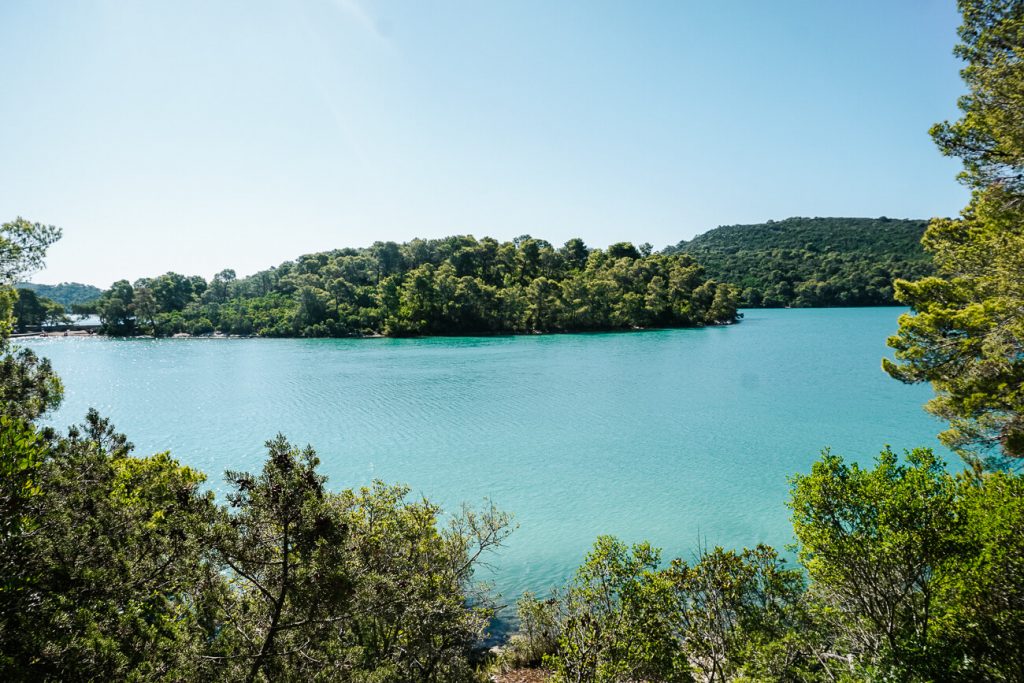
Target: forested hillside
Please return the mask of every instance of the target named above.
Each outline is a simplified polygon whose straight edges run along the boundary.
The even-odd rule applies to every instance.
[[[797,218],[760,224],[721,226],[696,237],[665,249],[663,253],[687,253],[696,257],[713,279],[737,285],[741,290],[741,306],[794,307],[894,305],[892,283],[895,278],[914,279],[933,273],[931,261],[919,243],[928,221],[881,218]]]
[[[20,283],[15,286],[19,289],[33,291],[39,296],[61,305],[68,309],[75,305],[89,304],[99,298],[103,292],[96,286],[73,282],[65,282],[54,285],[27,283]]]
[[[639,249],[623,241],[604,250],[588,248],[580,239],[571,239],[558,249],[545,241],[525,236],[503,243],[487,237],[457,236],[434,240],[415,240],[403,244],[379,242],[368,248],[352,248],[307,255],[243,279],[226,269],[207,282],[201,277],[169,273],[153,278],[115,282],[95,306],[109,334],[219,333],[270,336],[446,335],[630,329],[641,327],[682,327],[735,322],[738,289],[709,280],[700,264],[688,254],[652,254],[648,245]]]
[[[17,288],[12,310],[15,329],[20,332],[24,332],[27,328],[49,324],[60,324],[68,319],[66,310],[64,306],[45,297],[39,295],[31,289]]]

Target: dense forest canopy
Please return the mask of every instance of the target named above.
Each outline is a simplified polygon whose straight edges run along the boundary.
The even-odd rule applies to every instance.
[[[467,236],[430,240],[417,239],[407,243],[379,242],[368,248],[351,248],[307,255],[245,278],[237,278],[233,270],[223,270],[211,280],[171,273],[134,282],[118,281],[95,304],[108,334],[226,333],[242,335],[328,337],[380,334],[389,336],[548,332],[697,326],[736,322],[738,289],[707,278],[701,265],[688,254],[652,254],[649,245],[615,244],[604,250],[589,248],[578,238],[556,248],[546,241],[524,236],[509,242]]]
[[[19,287],[16,291],[16,297],[13,304],[13,312],[15,329],[22,332],[31,327],[37,327],[48,324],[58,324],[69,320],[64,306],[45,297],[39,295],[31,289],[24,289]]]
[[[88,304],[98,299],[104,293],[100,288],[90,285],[74,282],[65,282],[55,285],[28,283],[19,283],[15,286],[20,290],[29,290],[41,297],[61,305],[69,310],[76,305]]]
[[[134,282],[118,281],[107,292],[82,284],[20,285],[75,312],[99,312],[109,334],[212,333],[271,336],[443,335],[603,330],[716,324],[736,320],[736,305],[756,307],[893,305],[892,280],[931,275],[931,261],[919,243],[927,221],[880,218],[793,218],[753,225],[722,226],[653,254],[650,245],[614,244],[604,250],[589,248],[578,238],[557,247],[526,235],[509,242],[463,236],[403,243],[379,242],[368,248],[349,248],[307,255],[242,279],[228,268],[211,279],[171,273]]]
[[[741,288],[741,306],[794,307],[894,305],[892,283],[894,279],[922,277],[932,272],[931,261],[919,243],[928,221],[881,218],[794,218],[760,224],[722,226],[666,249],[662,253],[688,253],[697,259],[712,278]]]
[[[1017,468],[1024,464],[1024,340],[1024,40],[1024,3],[1019,0],[960,0],[963,21],[956,53],[966,64],[961,73],[969,92],[957,101],[963,115],[956,121],[939,123],[930,131],[943,154],[963,160],[962,182],[972,190],[971,200],[957,219],[936,219],[930,224],[922,242],[936,263],[934,276],[895,282],[897,300],[913,308],[913,314],[901,316],[899,332],[888,340],[897,361],[884,360],[884,367],[891,375],[905,382],[930,382],[936,393],[927,410],[950,424],[939,438],[977,466],[1005,463]]]
[[[59,304],[70,310],[72,306],[93,303],[104,291],[96,287],[79,283],[61,283],[57,285],[38,285],[34,283],[18,283],[15,287],[20,290],[28,290],[35,293],[39,296]]]

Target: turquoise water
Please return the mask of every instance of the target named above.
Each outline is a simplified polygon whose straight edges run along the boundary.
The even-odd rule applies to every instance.
[[[901,308],[748,311],[742,324],[720,328],[611,334],[400,340],[121,340],[69,338],[33,340],[28,344],[51,359],[66,384],[66,400],[52,421],[62,426],[81,419],[89,405],[111,417],[142,453],[169,450],[181,461],[206,471],[217,488],[225,469],[259,469],[263,442],[280,430],[295,442],[314,444],[333,487],[359,486],[376,478],[405,484],[449,508],[488,497],[515,515],[520,527],[495,562],[497,588],[509,599],[524,589],[542,590],[565,579],[599,533],[615,534],[629,541],[649,539],[669,554],[688,557],[699,541],[728,546],[792,542],[785,501],[789,474],[806,471],[823,447],[867,463],[886,443],[898,449],[936,444],[940,425],[920,409],[931,393],[927,387],[900,385],[879,369]]]

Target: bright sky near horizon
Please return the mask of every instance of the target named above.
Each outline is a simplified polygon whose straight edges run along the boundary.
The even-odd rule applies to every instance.
[[[171,271],[208,276],[228,266],[245,275],[312,251],[463,233],[507,239],[527,232],[557,244],[577,235],[594,247],[625,240],[662,247],[719,225],[801,216],[955,216],[968,195],[954,180],[960,165],[940,156],[926,132],[933,122],[956,117],[960,65],[951,53],[959,20],[953,0],[644,2],[279,0],[141,2],[4,0],[0,10],[0,221],[20,216],[65,229],[36,282],[78,281],[98,285]]]

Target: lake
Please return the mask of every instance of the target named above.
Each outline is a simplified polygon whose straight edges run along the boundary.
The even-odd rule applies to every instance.
[[[613,534],[631,542],[648,539],[671,556],[691,557],[698,542],[737,548],[763,541],[780,547],[792,541],[787,509],[788,475],[807,471],[823,447],[865,463],[887,443],[899,450],[921,445],[936,447],[941,424],[922,411],[931,389],[900,384],[880,371],[880,361],[902,308],[747,310],[741,324],[718,328],[599,334],[471,338],[326,340],[122,340],[79,338],[32,339],[25,343],[51,359],[66,384],[66,400],[50,422],[67,426],[95,406],[126,433],[140,455],[168,449],[182,462],[207,472],[219,491],[224,469],[259,469],[264,456],[263,442],[280,431],[294,442],[316,446],[331,488],[361,486],[375,479],[402,483],[450,509],[488,497],[515,515],[520,526],[495,562],[495,586],[510,600],[524,589],[542,591],[566,578],[599,534]]]

